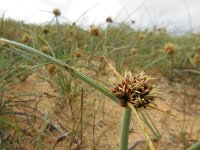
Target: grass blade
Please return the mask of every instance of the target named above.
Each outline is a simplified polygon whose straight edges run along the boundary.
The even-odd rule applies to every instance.
[[[36,55],[49,61],[59,66],[64,68],[69,71],[72,75],[78,78],[88,84],[92,87],[99,91],[106,96],[110,98],[115,102],[120,105],[121,104],[119,99],[107,89],[103,87],[87,76],[81,73],[73,68],[67,64],[56,58],[48,55],[38,50],[28,46],[12,41],[6,39],[0,38],[0,41],[3,41],[11,44],[22,49],[21,52],[25,51],[34,55]]]
[[[133,111],[135,115],[140,126],[141,130],[143,133],[145,137],[145,139],[148,145],[150,150],[155,150],[155,149],[151,140],[147,133],[147,132],[142,122],[142,120],[141,120],[137,111],[133,106],[132,104],[128,103],[128,105]]]
[[[42,143],[42,135],[44,131],[46,126],[47,120],[48,115],[46,115],[45,119],[40,132],[37,140],[36,146],[36,150],[39,150]]]

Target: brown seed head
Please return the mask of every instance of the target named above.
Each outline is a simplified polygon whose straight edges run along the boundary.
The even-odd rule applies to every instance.
[[[192,48],[195,52],[200,54],[200,45],[196,45],[198,46],[193,46]]]
[[[138,49],[134,48],[133,49],[132,47],[131,52],[134,56],[138,51]]]
[[[177,49],[177,45],[176,45],[172,43],[166,43],[164,47],[165,52],[170,55],[174,53]]]
[[[81,58],[85,57],[83,58],[87,57],[87,53],[85,49],[83,48],[78,48],[75,52],[75,56],[78,58],[83,57]]]
[[[61,15],[61,13],[59,9],[57,8],[56,7],[53,11],[53,14],[57,17]]]
[[[96,27],[92,27],[94,26],[90,27],[90,34],[94,36],[100,36],[101,34],[100,29]]]
[[[147,105],[153,102],[156,97],[157,97],[157,93],[154,89],[150,81],[152,78],[144,73],[144,72],[139,73],[134,76],[133,77],[130,71],[125,73],[125,77],[118,83],[114,83],[115,86],[113,90],[112,91],[121,101],[122,102],[122,106],[126,107],[128,102],[132,104],[135,108],[146,108]]]
[[[200,63],[200,55],[198,54],[197,53],[194,57],[195,61],[195,63],[198,63],[196,64]]]
[[[50,50],[48,46],[43,46],[42,48],[42,52],[46,53],[47,54],[48,54]]]
[[[22,42],[25,43],[29,42],[31,39],[31,38],[28,34],[24,34],[21,39]]]
[[[153,35],[153,33],[155,32],[151,31],[149,32],[149,36]]]
[[[99,57],[99,61],[102,62],[104,59],[103,55]]]
[[[107,23],[113,23],[113,21],[111,17],[107,17],[106,20]]]
[[[75,51],[75,56],[78,58],[80,58],[82,54],[81,51],[83,50],[79,49]]]
[[[140,42],[141,41],[145,39],[145,35],[144,34],[140,34],[138,38]]]
[[[48,28],[44,28],[43,31],[44,34],[48,34],[49,33],[49,29]]]
[[[48,64],[47,70],[49,74],[53,74],[55,71],[57,66],[54,64],[50,64],[49,66]]]
[[[4,47],[11,48],[11,44],[10,46],[9,43],[2,41],[0,41],[0,47],[3,47],[6,48]]]

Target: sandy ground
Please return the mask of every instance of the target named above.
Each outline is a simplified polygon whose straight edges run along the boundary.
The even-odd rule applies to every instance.
[[[119,135],[121,119],[123,108],[114,103],[100,93],[78,80],[77,83],[83,87],[83,114],[82,125],[81,122],[81,103],[80,92],[75,101],[69,97],[65,102],[61,103],[62,98],[59,93],[58,87],[51,82],[45,81],[39,77],[44,76],[51,80],[52,77],[46,74],[42,74],[37,72],[30,75],[24,82],[12,83],[8,92],[5,97],[8,101],[11,97],[14,105],[12,109],[13,111],[26,113],[26,115],[15,115],[17,124],[23,129],[23,133],[19,132],[8,131],[4,134],[9,134],[10,140],[17,138],[22,149],[35,149],[38,137],[41,133],[42,144],[41,149],[45,149],[54,147],[55,150],[63,150],[71,148],[74,149],[91,149],[108,150],[117,149],[119,142]],[[200,139],[200,95],[200,91],[190,87],[185,86],[180,83],[169,83],[168,80],[160,75],[156,75],[154,83],[160,87],[161,96],[156,101],[156,103],[160,109],[167,111],[176,116],[174,117],[154,109],[149,108],[145,110],[155,124],[162,138],[158,142],[149,128],[145,126],[151,138],[155,145],[156,149],[161,150],[178,150],[184,149],[184,145],[191,144]],[[148,148],[144,141],[144,137],[141,131],[137,120],[133,114],[131,122],[129,140],[129,147],[133,147],[138,150]],[[107,82],[112,73],[105,72],[99,79]],[[59,139],[63,134],[67,135]],[[31,115],[38,116],[33,118]],[[45,128],[44,132],[40,132]]]

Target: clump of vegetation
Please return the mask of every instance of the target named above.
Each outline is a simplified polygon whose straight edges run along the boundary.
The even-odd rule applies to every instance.
[[[169,34],[163,27],[152,29],[138,30],[126,23],[114,23],[112,17],[105,18],[106,28],[99,25],[92,26],[84,29],[76,24],[69,24],[61,23],[61,11],[55,8],[52,12],[57,23],[49,23],[44,25],[28,24],[11,20],[7,20],[1,19],[0,32],[2,38],[0,43],[0,114],[4,116],[0,118],[0,132],[4,133],[8,132],[9,136],[0,137],[0,141],[3,141],[3,148],[14,149],[31,148],[35,147],[38,149],[43,148],[52,149],[62,144],[69,149],[86,149],[90,148],[111,149],[117,148],[128,149],[128,138],[137,132],[135,126],[138,121],[150,149],[154,148],[153,143],[171,141],[167,145],[184,145],[184,150],[199,139],[186,132],[173,140],[174,133],[170,130],[166,135],[161,135],[156,127],[159,121],[154,124],[156,117],[151,119],[148,114],[152,108],[162,112],[164,117],[171,116],[171,110],[176,109],[185,115],[198,115],[192,104],[196,104],[196,95],[191,95],[193,91],[198,90],[200,79],[199,34],[189,33],[181,36]],[[167,89],[160,92],[166,92],[163,96],[159,96],[153,85],[155,83],[162,86],[163,82],[163,78],[166,79],[167,88],[181,84],[182,88],[186,91],[180,94],[182,101],[176,101],[178,95],[173,95],[172,103],[167,104],[171,106],[169,112],[161,109],[156,103],[155,98],[160,99],[160,103],[165,102],[170,102],[170,98],[165,98],[165,94],[173,93]],[[113,121],[115,117],[118,118],[118,113],[122,110],[124,113],[121,133],[121,142],[113,140],[111,136],[118,127],[119,119],[114,123],[108,121]],[[104,97],[90,88],[94,88],[119,105],[115,105],[111,103]],[[113,76],[113,69],[115,78],[114,87],[107,82],[108,78]],[[24,143],[31,143],[29,147],[25,147]],[[137,118],[137,119],[132,126],[131,120]],[[151,76],[158,78],[157,80],[151,80]],[[152,134],[148,135],[147,126]],[[187,121],[183,119],[184,128]],[[187,134],[194,139],[191,140],[188,138]],[[142,70],[151,75],[145,75]],[[125,72],[125,77],[119,76]],[[134,117],[131,117],[131,112],[134,112]],[[186,87],[192,88],[187,92]],[[51,146],[49,140],[54,141]],[[132,73],[125,71],[129,69]],[[136,22],[132,20],[132,25]],[[190,99],[186,96],[190,94]],[[13,130],[16,134],[11,134]],[[177,138],[182,140],[177,142]]]
[[[170,56],[171,66],[171,70],[170,77],[171,81],[173,79],[174,65],[174,53],[177,51],[178,47],[178,46],[172,43],[166,43],[164,47],[165,52]]]

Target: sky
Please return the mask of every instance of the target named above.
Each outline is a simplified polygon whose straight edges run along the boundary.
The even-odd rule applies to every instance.
[[[56,8],[60,9],[62,14],[61,21],[70,23],[75,22],[80,25],[87,26],[105,23],[105,18],[110,17],[117,23],[124,21],[129,23],[133,20],[135,21],[134,28],[152,28],[155,26],[162,27],[166,27],[169,31],[183,32],[194,31],[200,32],[200,0],[0,0],[0,17],[4,15],[5,18],[10,18],[24,21],[30,23],[39,23],[44,24],[51,21],[54,16],[51,12]]]

